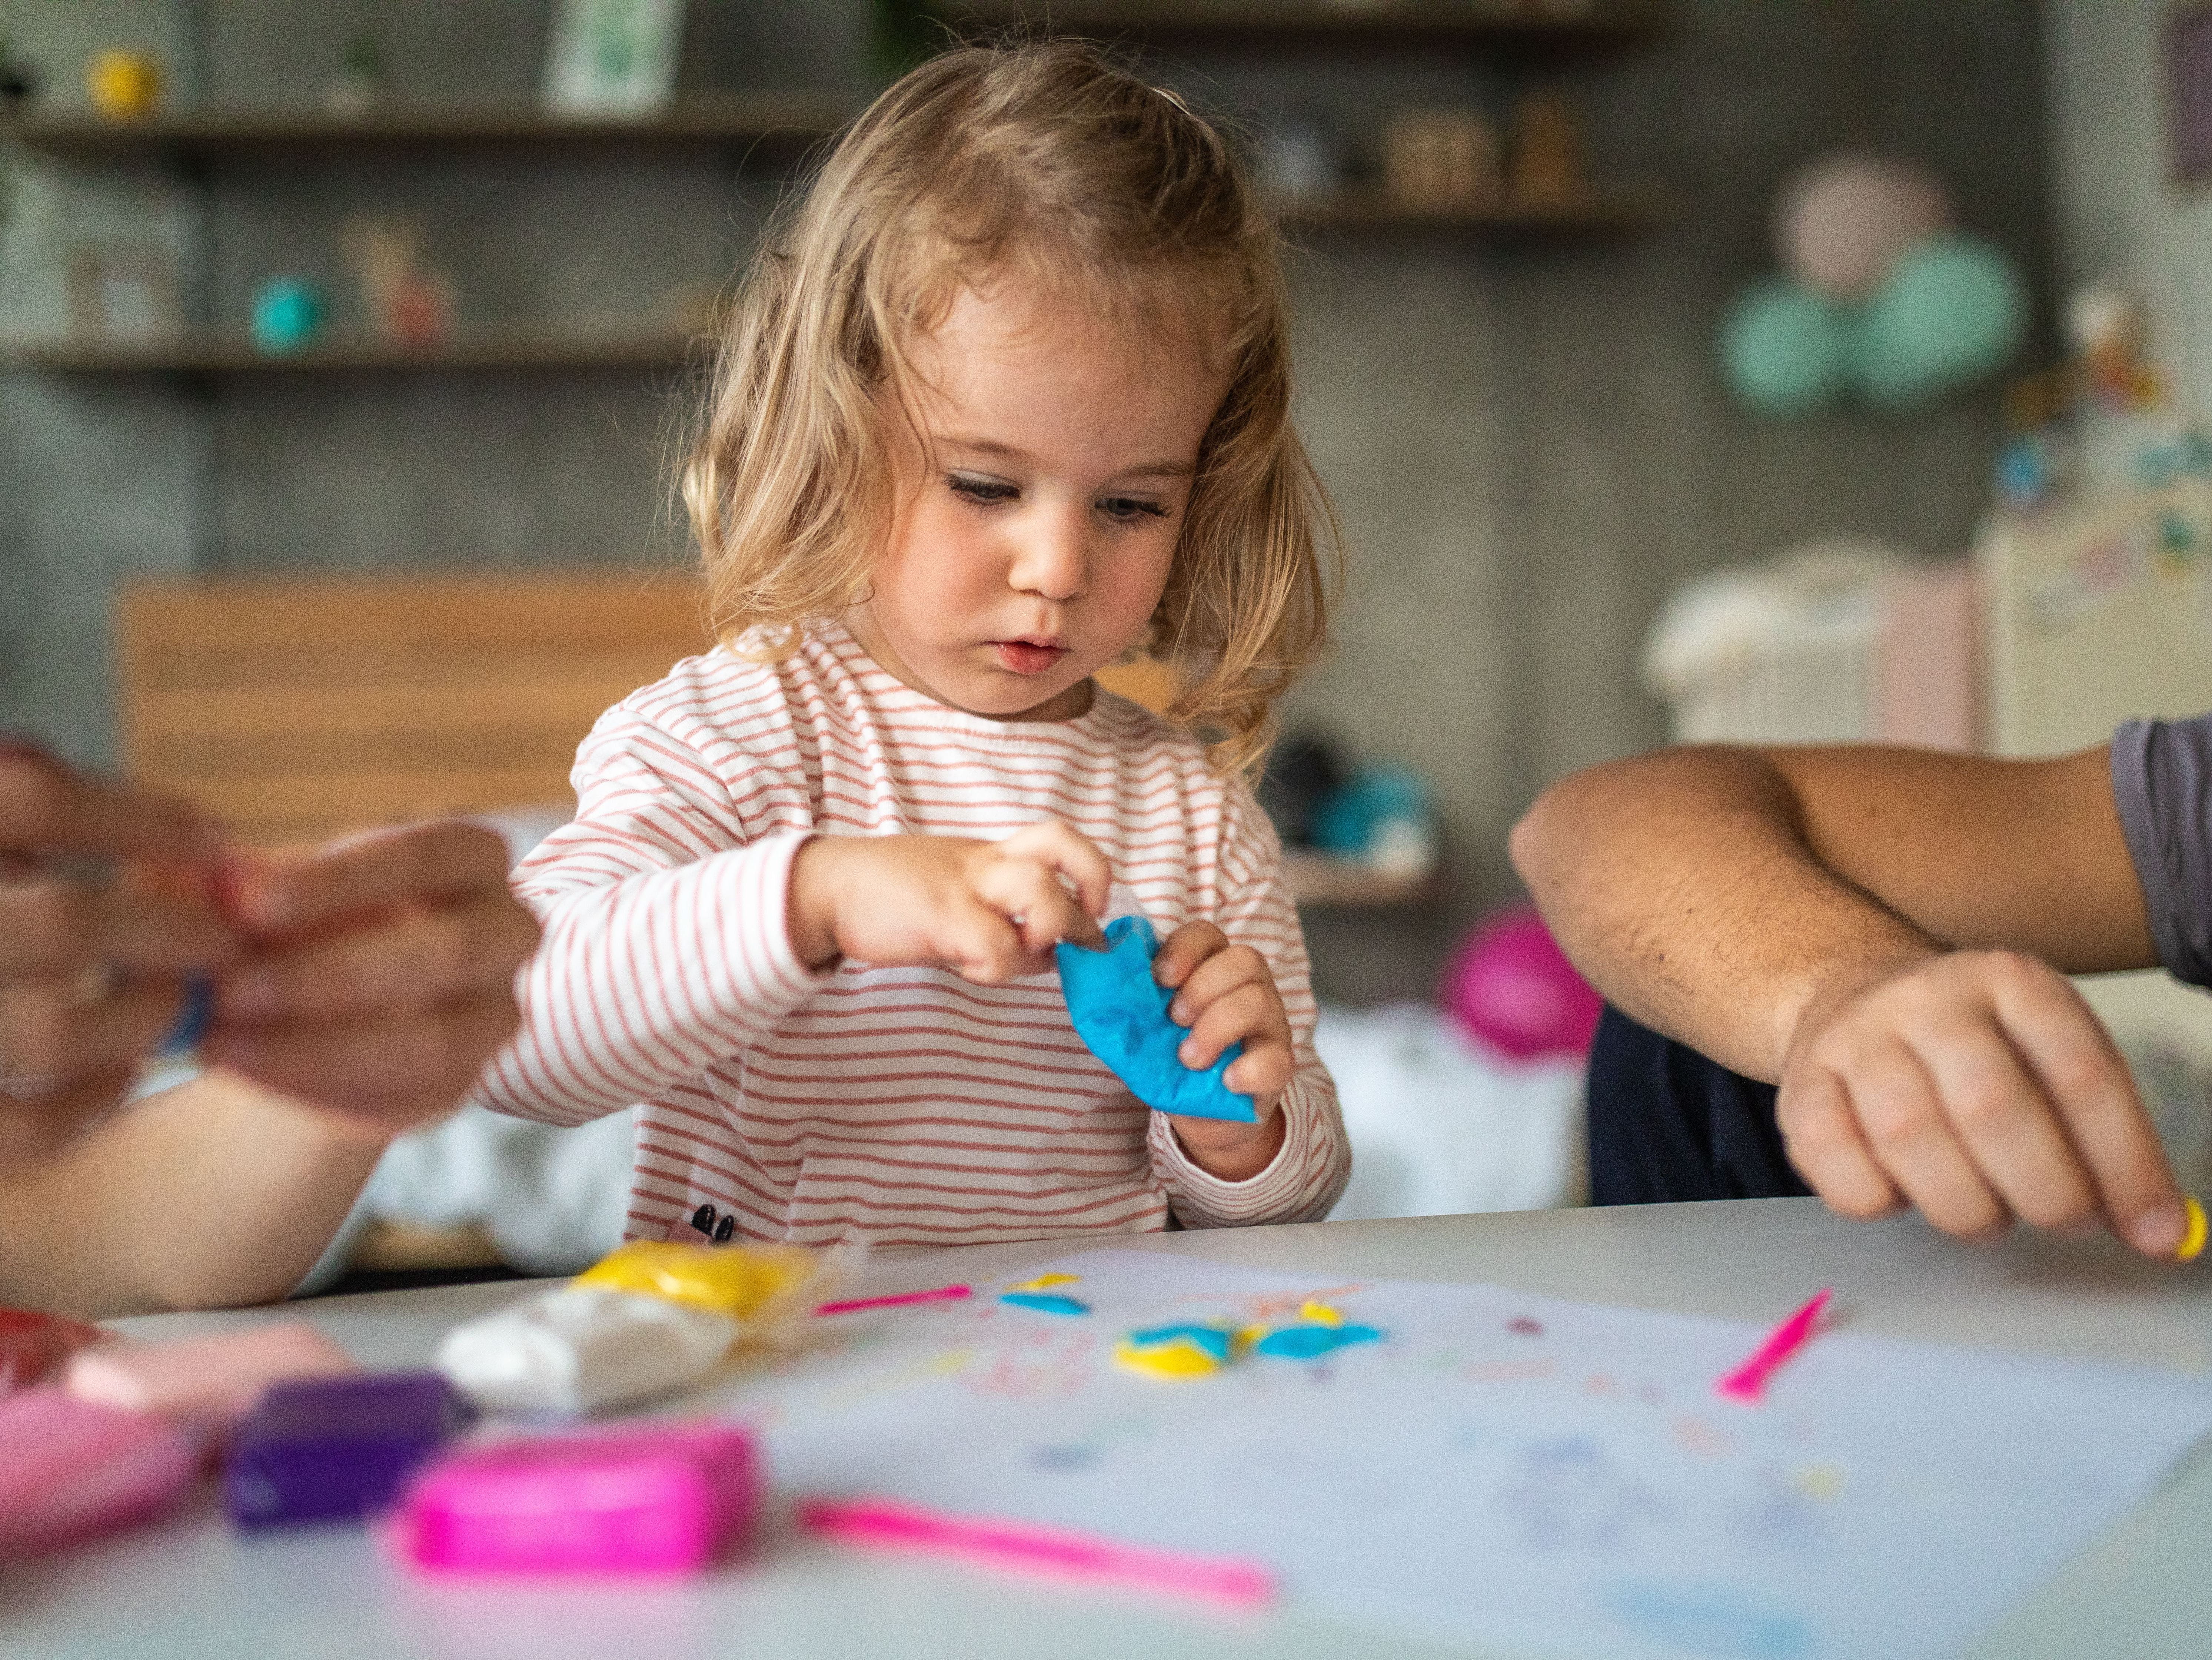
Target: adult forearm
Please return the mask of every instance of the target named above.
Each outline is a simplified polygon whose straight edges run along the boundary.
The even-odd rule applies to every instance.
[[[305,1275],[335,1235],[372,1171],[387,1138],[218,1071],[116,1113],[60,1155],[0,1177],[0,1301],[93,1317],[161,1310],[241,1305],[281,1299]]]
[[[1677,749],[1589,769],[1548,789],[1512,833],[1511,855],[1567,955],[1601,992],[1626,1012],[1749,1076],[1777,1079],[1800,1012],[1821,989],[1945,949],[1934,935],[1822,862],[1811,850],[1796,794],[1777,767],[1752,751]]]

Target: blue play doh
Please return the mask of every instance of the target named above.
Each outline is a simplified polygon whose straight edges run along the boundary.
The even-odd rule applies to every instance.
[[[1062,1293],[1012,1292],[1001,1294],[998,1300],[1003,1304],[1046,1313],[1070,1316],[1082,1316],[1091,1313],[1090,1305]]]
[[[1319,1359],[1342,1347],[1379,1341],[1383,1335],[1377,1329],[1362,1325],[1299,1324],[1278,1329],[1259,1341],[1255,1347],[1256,1353],[1284,1359]]]
[[[1152,923],[1143,916],[1125,916],[1110,922],[1104,931],[1108,948],[1102,952],[1063,943],[1054,948],[1063,993],[1075,1029],[1091,1051],[1140,1099],[1153,1110],[1174,1115],[1251,1122],[1257,1119],[1249,1097],[1231,1091],[1222,1079],[1227,1067],[1243,1054],[1241,1043],[1231,1044],[1211,1067],[1200,1072],[1185,1066],[1176,1053],[1186,1033],[1167,1013],[1174,994],[1154,980],[1151,966],[1158,945]]]

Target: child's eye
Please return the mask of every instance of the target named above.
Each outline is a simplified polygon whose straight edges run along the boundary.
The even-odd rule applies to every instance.
[[[1109,518],[1123,524],[1134,524],[1147,519],[1163,519],[1168,516],[1168,509],[1158,502],[1136,498],[1115,496],[1105,498],[1099,504],[1101,509]]]
[[[994,504],[1018,498],[1019,491],[1017,486],[1002,481],[951,474],[945,477],[945,483],[957,496],[980,504]]]

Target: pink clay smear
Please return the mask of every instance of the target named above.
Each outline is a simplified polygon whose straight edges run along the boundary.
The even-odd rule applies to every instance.
[[[1770,1377],[1814,1335],[1819,1320],[1831,1298],[1831,1290],[1824,1289],[1774,1329],[1757,1352],[1739,1368],[1721,1379],[1717,1386],[1718,1394],[1751,1403],[1760,1400]]]

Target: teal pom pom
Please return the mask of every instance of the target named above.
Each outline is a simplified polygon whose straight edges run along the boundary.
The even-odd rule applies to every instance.
[[[1865,400],[1877,410],[1900,410],[1921,406],[1998,370],[2017,350],[2027,326],[2028,307],[2025,284],[2009,259],[1990,243],[1960,233],[1945,233],[1924,239],[1902,254],[1866,307],[1857,340],[1856,380]]]
[[[1760,414],[1783,417],[1811,415],[1833,404],[1848,385],[1852,361],[1852,325],[1847,313],[1828,301],[1790,282],[1769,279],[1746,291],[1730,309],[1722,325],[1719,345],[1722,365],[1731,386],[1742,403]]]

